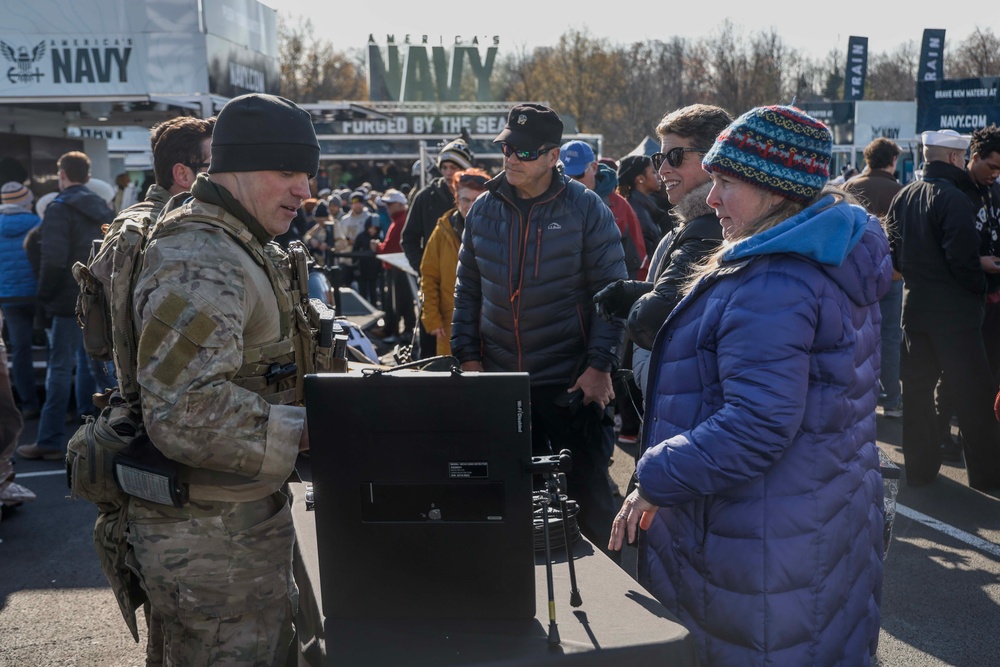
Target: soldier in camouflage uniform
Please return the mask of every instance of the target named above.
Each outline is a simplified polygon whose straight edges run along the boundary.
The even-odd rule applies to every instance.
[[[172,200],[157,223],[144,257],[133,300],[139,330],[138,371],[143,416],[149,437],[157,449],[189,473],[189,501],[180,508],[132,497],[129,508],[129,538],[145,590],[162,630],[162,662],[168,665],[283,665],[294,631],[292,623],[296,590],[290,567],[294,535],[287,497],[280,490],[292,470],[297,453],[308,446],[304,407],[289,405],[297,399],[295,325],[289,316],[292,295],[286,255],[270,240],[288,229],[302,200],[309,196],[308,178],[318,171],[319,148],[309,114],[284,98],[253,94],[232,99],[219,114],[213,135],[211,168],[194,182],[188,201]],[[155,647],[151,647],[149,664],[156,664]]]

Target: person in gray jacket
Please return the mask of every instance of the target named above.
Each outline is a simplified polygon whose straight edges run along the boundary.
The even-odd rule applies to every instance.
[[[613,433],[607,407],[614,397],[611,375],[618,367],[624,332],[624,322],[606,322],[597,316],[592,299],[606,284],[627,277],[620,234],[611,213],[597,194],[557,170],[563,124],[557,114],[545,105],[525,104],[512,108],[505,128],[496,139],[505,155],[504,172],[487,183],[487,192],[476,200],[467,217],[459,258],[451,348],[465,371],[521,371],[530,373],[533,441],[536,455],[567,448],[573,453],[573,467],[568,476],[568,494],[580,503],[579,523],[584,534],[595,544],[605,549],[616,507],[605,475],[613,446]]]

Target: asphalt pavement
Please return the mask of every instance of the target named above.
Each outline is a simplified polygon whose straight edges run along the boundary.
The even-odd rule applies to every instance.
[[[969,490],[963,467],[946,464],[939,479],[929,486],[911,489],[902,484],[898,499],[900,505],[885,566],[879,662],[883,667],[979,666],[1000,664],[1000,634],[996,631],[1000,598],[1000,497]],[[102,574],[92,544],[92,526],[97,511],[86,502],[70,499],[61,462],[19,461],[16,467],[19,482],[36,492],[38,499],[2,516],[0,530],[0,667],[71,666],[123,667],[144,665],[144,647],[132,640]],[[894,460],[901,463],[900,421],[878,417],[880,447]],[[635,445],[616,448],[611,475],[623,492],[634,466]],[[635,549],[626,550],[622,566],[634,573]],[[27,423],[21,442],[32,442],[37,421]]]

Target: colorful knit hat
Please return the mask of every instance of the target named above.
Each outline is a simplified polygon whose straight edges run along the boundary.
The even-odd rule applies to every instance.
[[[33,200],[33,195],[31,191],[22,184],[12,181],[4,184],[0,190],[2,193],[0,201],[6,205],[17,205],[25,208],[29,208]]]
[[[703,168],[710,173],[725,174],[803,204],[810,202],[829,180],[829,167],[832,151],[832,135],[825,125],[796,108],[784,106],[757,107],[742,115],[720,134],[715,143],[703,159]]]

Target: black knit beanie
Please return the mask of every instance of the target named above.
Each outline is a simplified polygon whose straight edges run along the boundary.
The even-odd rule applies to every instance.
[[[262,171],[287,171],[307,174],[312,178],[318,171],[320,150],[310,114],[286,98],[270,95],[253,93],[231,99],[219,113],[213,132],[210,173]]]
[[[644,173],[648,166],[651,165],[651,160],[648,156],[642,155],[629,155],[622,158],[619,164],[618,171],[618,175],[619,183],[631,188],[636,178]]]

